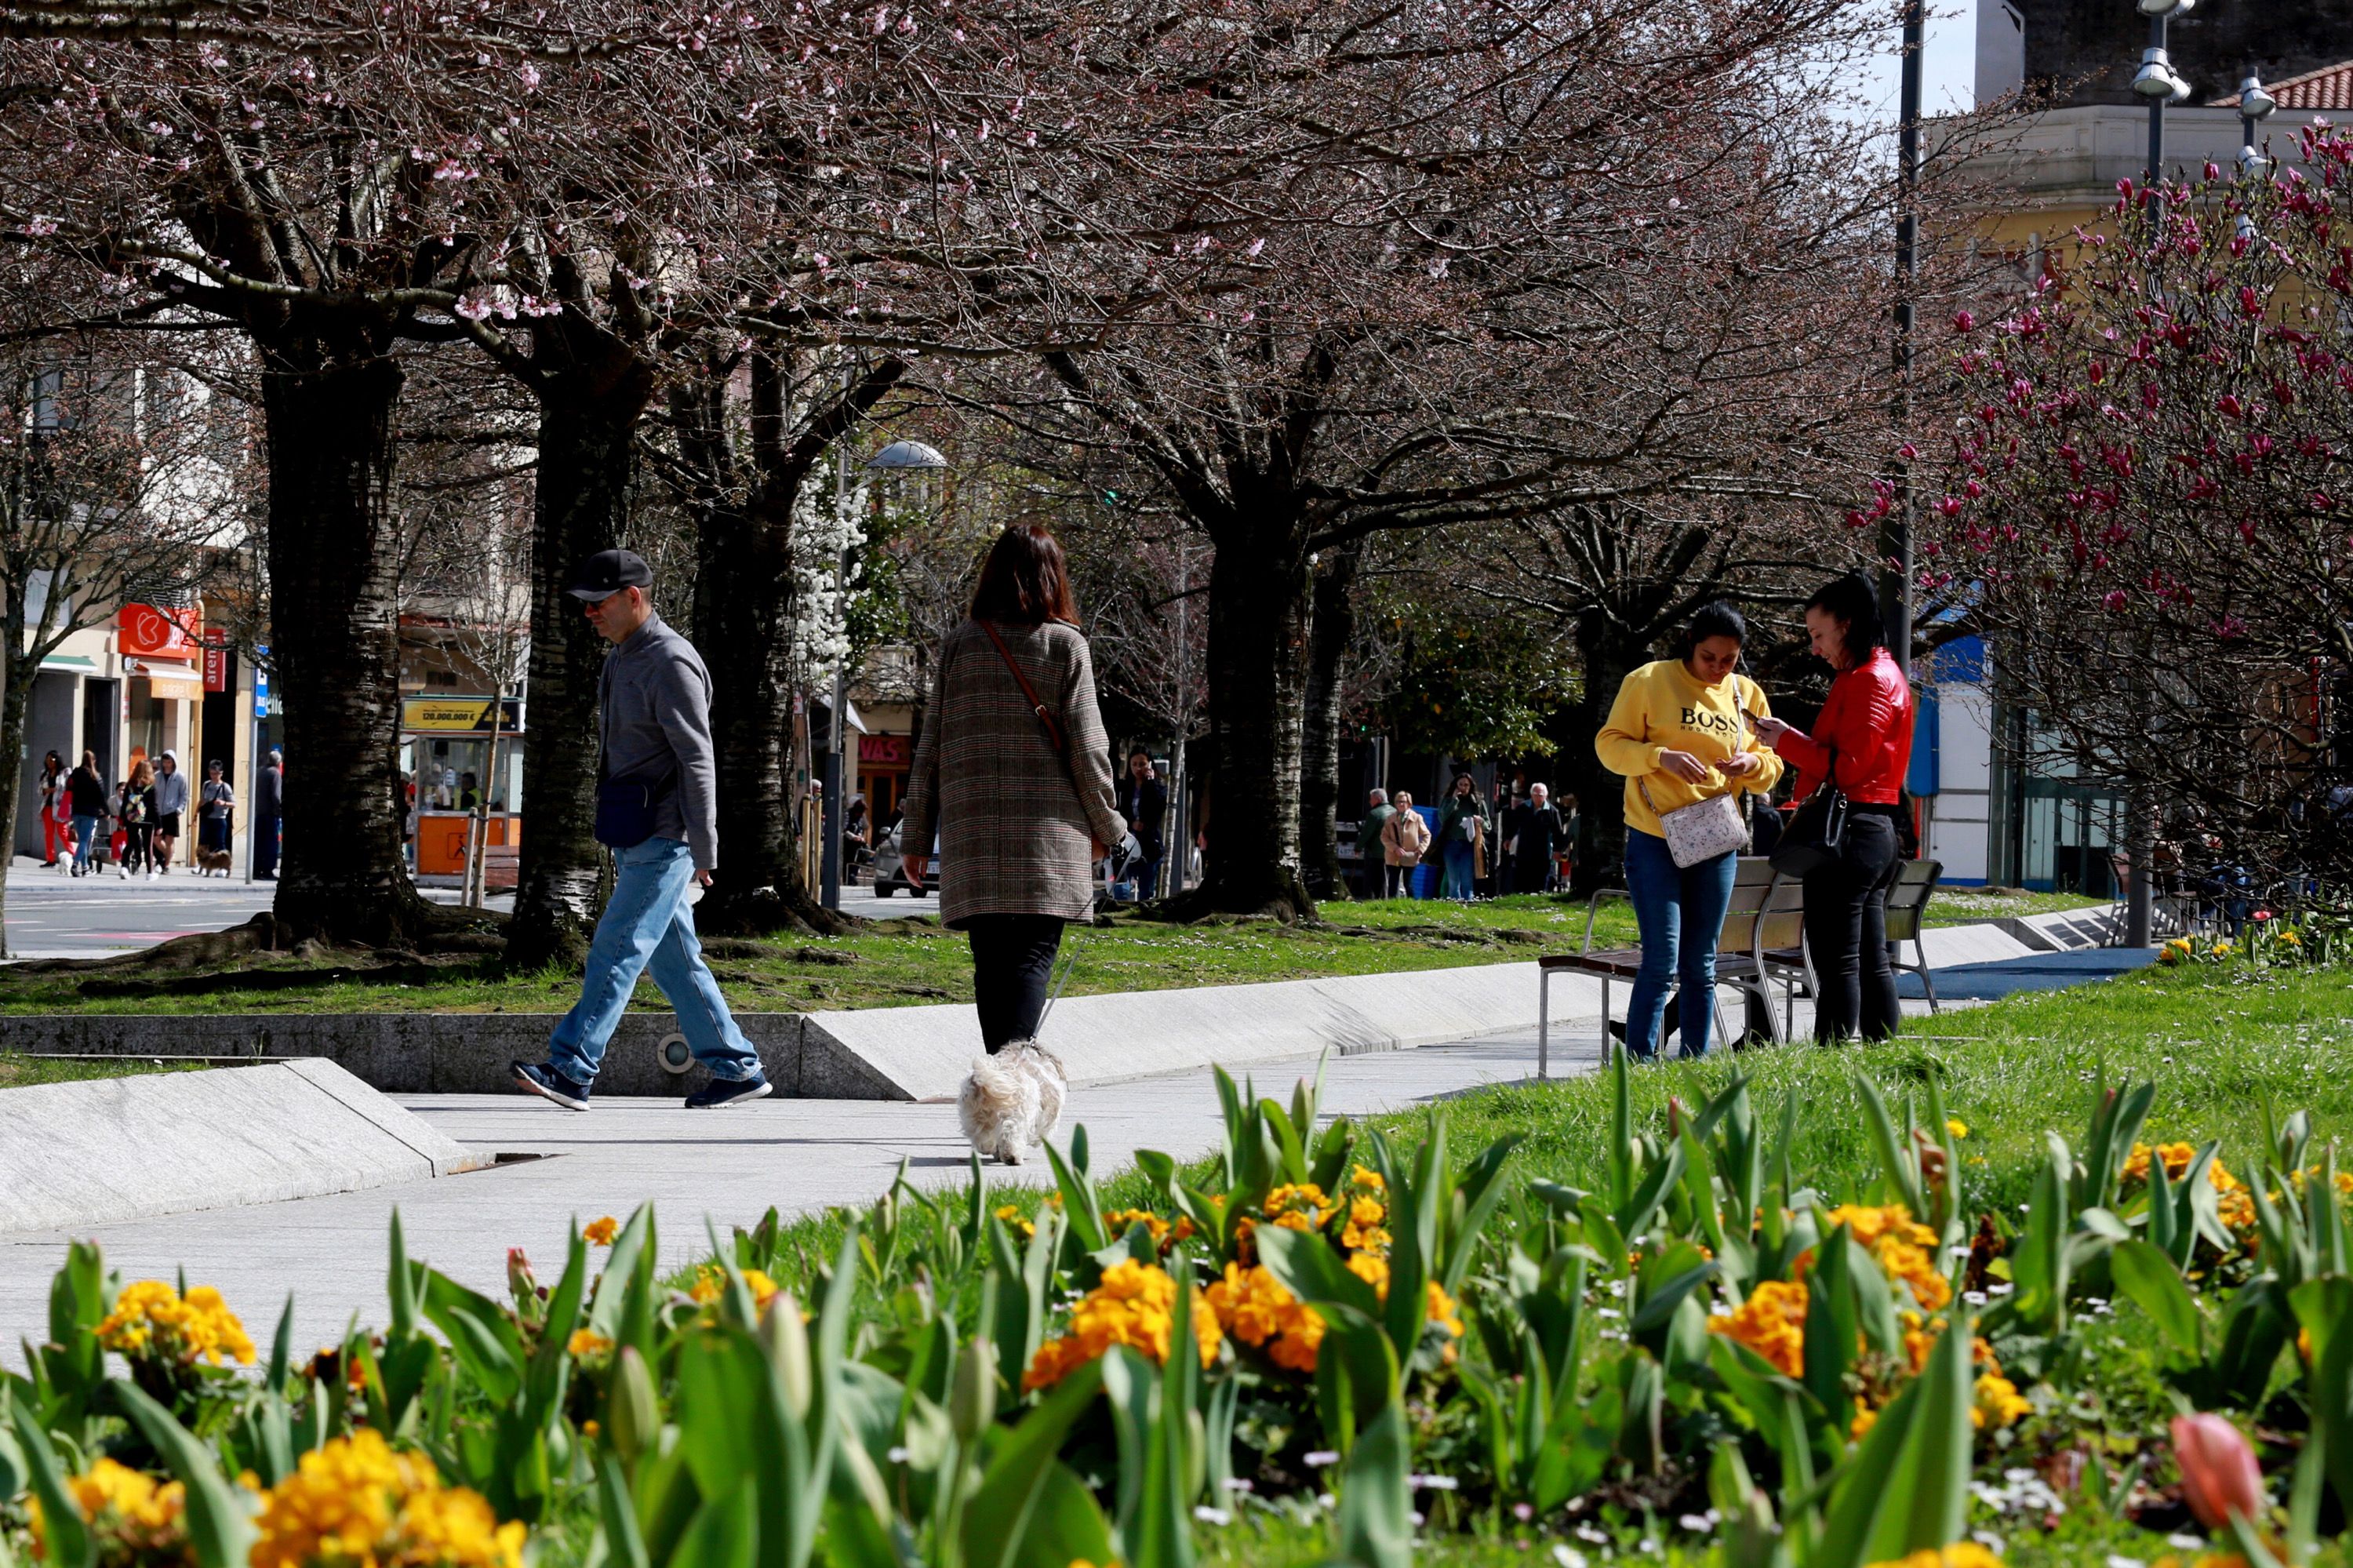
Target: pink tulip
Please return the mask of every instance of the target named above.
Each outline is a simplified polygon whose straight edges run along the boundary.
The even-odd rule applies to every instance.
[[[2232,1423],[2218,1415],[2201,1414],[2174,1417],[2170,1425],[2185,1503],[2208,1530],[2223,1530],[2233,1514],[2258,1521],[2270,1502],[2262,1475],[2248,1440]]]

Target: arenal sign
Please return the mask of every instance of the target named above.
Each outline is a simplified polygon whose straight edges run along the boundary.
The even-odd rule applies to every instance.
[[[498,729],[501,734],[521,734],[523,721],[520,699],[499,699],[484,696],[405,698],[402,705],[402,727],[405,732],[453,734],[458,733],[491,735],[494,712],[501,715]]]

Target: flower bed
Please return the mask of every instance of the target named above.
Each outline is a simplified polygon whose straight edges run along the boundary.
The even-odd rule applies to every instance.
[[[2296,1114],[2248,1151],[2144,1137],[2157,1086],[2096,1084],[2073,1138],[2048,1135],[2028,1202],[2005,1214],[1967,1203],[1972,1129],[1949,1117],[1933,1068],[1900,1090],[1856,1071],[1841,1104],[1765,1091],[1736,1072],[1710,1099],[1641,1117],[1621,1061],[1599,1181],[1588,1191],[1515,1171],[1513,1138],[1456,1160],[1440,1113],[1415,1141],[1319,1118],[1314,1084],[1280,1103],[1224,1079],[1225,1147],[1199,1167],[1142,1155],[1148,1205],[1110,1207],[1080,1131],[1052,1158],[1052,1192],[929,1194],[901,1182],[816,1260],[771,1215],[675,1285],[657,1276],[652,1213],[589,1223],[548,1285],[515,1253],[501,1301],[407,1258],[395,1223],[385,1326],[299,1359],[283,1321],[265,1357],[226,1302],[204,1286],[114,1280],[92,1246],[70,1249],[28,1377],[0,1383],[0,1557],[95,1564],[928,1564],[1033,1568],[1232,1561],[1584,1561],[1654,1556],[1747,1568],[1983,1568],[1996,1559],[2238,1556],[2255,1567],[2304,1561],[2353,1500],[2353,1295],[2344,1218],[2353,1182]],[[1799,1169],[1797,1130],[1810,1118],[1852,1118],[1874,1153],[1863,1171]]]

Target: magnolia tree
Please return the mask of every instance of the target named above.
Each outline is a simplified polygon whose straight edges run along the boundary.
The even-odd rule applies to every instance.
[[[2353,362],[2344,348],[2348,295],[2353,291],[2343,213],[2353,190],[2353,137],[2317,126],[2301,136],[2302,169],[2229,178],[2209,164],[2202,179],[2144,192],[2125,185],[2105,229],[2079,236],[2077,264],[1986,321],[1961,313],[1950,364],[1968,410],[1927,456],[1943,466],[1934,539],[1924,547],[1924,588],[1955,593],[1991,643],[2004,693],[2053,731],[2074,770],[2124,788],[2135,803],[2130,833],[2145,852],[2158,810],[2190,808],[2244,847],[2353,869],[2341,790],[2348,779],[2345,705],[2353,657]],[[2163,216],[2152,226],[2143,203],[2153,195]]]

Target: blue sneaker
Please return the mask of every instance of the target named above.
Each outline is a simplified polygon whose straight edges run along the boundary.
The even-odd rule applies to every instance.
[[[761,1075],[747,1079],[733,1081],[716,1079],[684,1098],[684,1108],[692,1109],[722,1108],[768,1096],[772,1091],[772,1085]]]
[[[519,1061],[511,1064],[512,1076],[520,1087],[570,1110],[585,1112],[590,1108],[591,1085],[575,1081],[547,1064],[531,1064]]]

